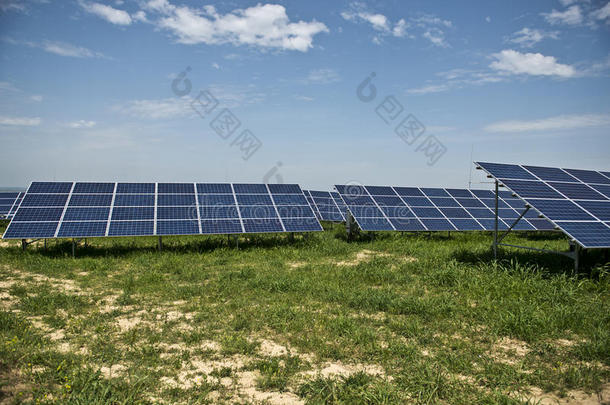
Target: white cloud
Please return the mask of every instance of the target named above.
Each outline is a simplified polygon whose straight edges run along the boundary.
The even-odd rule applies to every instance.
[[[333,69],[316,69],[310,71],[307,77],[304,82],[308,83],[317,84],[326,84],[335,82],[340,81],[340,77],[338,73]]]
[[[130,16],[126,11],[117,9],[110,6],[99,3],[89,3],[80,1],[80,4],[83,9],[89,13],[94,14],[103,19],[113,24],[120,25],[129,25],[133,22]]]
[[[449,20],[444,20],[440,18],[433,15],[424,14],[424,15],[417,17],[412,19],[413,22],[423,28],[431,26],[443,26],[449,28],[454,24]]]
[[[141,10],[139,10],[131,16],[134,21],[144,22],[148,22],[148,20],[145,12]]]
[[[348,10],[341,12],[341,15],[345,20],[353,22],[364,22],[370,24],[373,29],[384,35],[391,35],[395,37],[402,37],[406,36],[409,25],[404,19],[400,19],[394,25],[385,15],[378,13],[374,13],[367,10],[365,4],[356,2],[350,4],[350,8]],[[373,42],[380,45],[382,42],[381,38],[377,35],[373,37]]]
[[[215,69],[219,70],[220,69],[220,65],[218,63],[214,62],[211,66]]]
[[[352,21],[362,20],[367,22],[371,24],[374,29],[381,31],[389,31],[390,29],[389,23],[387,17],[382,14],[375,14],[363,11],[355,12],[357,11],[345,11],[340,14],[345,20]]]
[[[314,98],[312,97],[300,95],[294,95],[293,97],[297,100],[301,101],[310,102],[314,101]]]
[[[566,7],[572,4],[577,2],[579,0],[559,0],[560,4],[565,7]]]
[[[583,115],[562,115],[543,119],[527,121],[506,121],[490,124],[483,129],[488,132],[503,132],[507,133],[535,131],[558,130],[562,130],[593,127],[599,127],[610,126],[610,114],[587,114]]]
[[[219,14],[213,6],[205,6],[201,9],[173,5],[166,0],[151,0],[146,5],[147,9],[161,15],[155,23],[159,28],[164,29],[172,33],[180,44],[221,44],[230,43],[236,45],[248,45],[263,48],[287,50],[295,50],[304,52],[313,47],[313,37],[320,33],[329,31],[325,24],[314,20],[310,22],[301,21],[291,22],[283,5],[261,4],[245,9],[238,9],[223,15]]]
[[[559,25],[563,24],[568,25],[576,25],[581,24],[583,20],[583,16],[579,5],[574,5],[562,12],[554,9],[549,13],[542,13],[546,20],[548,22],[553,25]]]
[[[70,122],[65,125],[69,127],[76,129],[88,128],[92,128],[96,125],[96,121],[77,120],[79,121]]]
[[[62,56],[70,57],[85,58],[106,58],[106,56],[99,52],[92,51],[86,48],[70,44],[64,42],[52,41],[45,41],[41,44],[34,44],[35,47],[40,47],[45,51],[51,53]]]
[[[395,25],[393,29],[392,30],[392,34],[396,37],[404,37],[406,34],[406,30],[408,26],[408,25],[404,19],[400,19]]]
[[[190,105],[190,100],[187,98],[167,98],[165,99],[150,99],[134,100],[122,105],[118,105],[114,107],[115,110],[132,116],[137,118],[154,119],[169,119],[189,116],[193,115],[193,111]]]
[[[605,20],[609,18],[610,18],[610,2],[608,2],[605,6],[595,11],[591,14],[593,18],[597,19],[598,20]]]
[[[485,17],[485,21],[488,23],[492,22],[491,21],[491,17],[490,16],[486,16],[488,17]]]
[[[30,96],[30,99],[35,102],[42,102],[43,100],[43,96],[41,95],[34,95]]]
[[[22,91],[17,88],[11,83],[9,82],[4,81],[0,82],[0,91],[18,92],[20,91]]]
[[[435,28],[433,28],[423,33],[423,37],[429,40],[433,45],[441,47],[446,47],[450,46],[446,43],[443,31]]]
[[[507,40],[507,42],[514,43],[527,48],[531,47],[545,39],[555,39],[555,40],[559,38],[559,31],[546,31],[539,29],[531,29],[526,27],[512,34]]]
[[[569,65],[558,63],[555,57],[549,56],[545,56],[539,53],[523,53],[513,50],[504,50],[491,56],[496,60],[489,65],[493,69],[508,74],[524,74],[538,76],[555,76],[563,78],[573,77],[577,75],[576,69]]]
[[[435,85],[428,85],[421,87],[407,90],[408,95],[409,94],[414,94],[419,95],[435,93],[444,92],[450,90],[452,87],[448,84],[437,84]]]
[[[23,4],[19,2],[15,1],[9,1],[4,0],[0,1],[0,10],[3,12],[13,11],[24,12],[26,11],[26,6]]]
[[[14,117],[0,116],[0,125],[13,126],[36,126],[40,125],[41,121],[40,117],[32,117],[34,118],[26,117]]]

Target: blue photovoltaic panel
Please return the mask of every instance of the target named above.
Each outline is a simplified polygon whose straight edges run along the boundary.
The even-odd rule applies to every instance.
[[[12,218],[20,204],[24,193],[18,192],[0,192],[0,218]]]
[[[481,162],[476,163],[491,174],[491,172],[496,173],[493,176],[499,179],[509,179],[532,180],[537,180],[536,177],[520,166],[511,164],[504,164]]]
[[[451,189],[373,186],[343,186],[336,186],[342,199],[347,205],[349,211],[361,229],[369,231],[383,230],[414,231],[493,230],[494,214],[486,205],[495,206],[495,196],[493,192],[486,190]],[[500,219],[499,228],[504,230],[508,227],[505,222],[514,223],[525,210],[525,201],[514,198],[511,192],[499,193],[498,203]],[[527,218],[520,218],[514,229],[525,230],[540,229],[540,226],[532,225]],[[509,198],[513,204],[517,205],[513,200],[519,201],[519,212],[511,208],[502,198]],[[389,193],[393,190],[394,194]]]
[[[482,168],[509,188],[533,208],[533,215],[525,215],[531,225],[537,229],[550,229],[556,226],[571,237],[584,248],[610,248],[609,228],[606,223],[610,218],[610,179],[601,172],[591,170],[565,169],[534,166],[521,166],[535,178],[531,181],[507,180],[505,173],[497,170],[495,166],[481,163],[476,163]],[[536,219],[531,217],[539,213],[547,219]]]
[[[33,238],[171,235],[208,234],[265,232],[306,232],[323,230],[299,186],[295,184],[268,185],[260,184],[199,183],[125,183],[81,182],[74,183],[34,182],[24,195],[22,202],[15,210],[15,218],[5,233],[4,238]],[[0,197],[0,208],[3,201]]]

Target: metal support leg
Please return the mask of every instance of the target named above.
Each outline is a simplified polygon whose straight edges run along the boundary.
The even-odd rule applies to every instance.
[[[233,238],[235,242],[236,248],[237,249],[239,249],[239,237],[238,235],[234,235]]]
[[[44,239],[44,250],[47,250],[47,239]]]
[[[497,179],[495,182],[495,207],[494,230],[494,238],[493,245],[494,259],[497,259],[498,233],[499,209],[499,195],[498,197],[499,185]]]
[[[163,247],[162,238],[162,236],[159,236],[158,239],[158,251],[161,252]]]
[[[76,244],[74,238],[72,240],[72,255],[74,259],[75,256],[75,246]]]
[[[347,241],[352,241],[356,232],[356,224],[354,219],[350,212],[347,213],[346,222]]]
[[[578,274],[579,270],[580,262],[581,250],[579,245],[578,244],[574,244],[574,253],[573,251],[574,257],[573,255],[574,263],[574,270],[575,274]]]
[[[22,239],[22,250],[25,251],[27,247],[27,241],[26,239]]]
[[[289,242],[292,242],[290,243],[294,242],[295,238],[294,236],[294,232],[289,233],[289,237],[288,235]]]

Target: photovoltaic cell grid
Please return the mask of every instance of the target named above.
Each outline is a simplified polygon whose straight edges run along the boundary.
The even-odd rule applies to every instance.
[[[584,248],[610,248],[610,173],[590,170],[566,169],[548,167],[480,162],[474,162],[480,167],[512,191],[547,218]]]
[[[20,204],[24,194],[23,192],[0,192],[0,218],[12,218]]]
[[[200,183],[109,183],[35,182],[30,186],[3,237],[8,239],[122,236],[210,234],[322,231],[321,227],[299,186],[295,184],[268,185],[262,184]]]
[[[305,190],[305,193],[309,198],[310,203],[316,215],[319,219],[324,221],[341,222],[345,221],[345,211],[346,209],[338,193],[334,192],[322,191]]]
[[[367,231],[446,231],[493,230],[495,226],[495,193],[489,190],[478,190],[408,187],[336,185],[335,187],[360,228]],[[524,201],[514,197],[509,192],[500,194],[498,199],[499,209],[498,229],[508,229],[525,209]],[[552,230],[553,226],[549,221],[539,218],[535,211],[531,210],[512,228],[518,230]]]

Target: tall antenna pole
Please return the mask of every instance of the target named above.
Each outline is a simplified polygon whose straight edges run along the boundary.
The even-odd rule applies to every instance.
[[[469,178],[468,189],[471,189],[472,179],[472,174],[473,158],[473,154],[474,144],[471,144],[471,150],[469,166],[470,170],[469,174]]]

